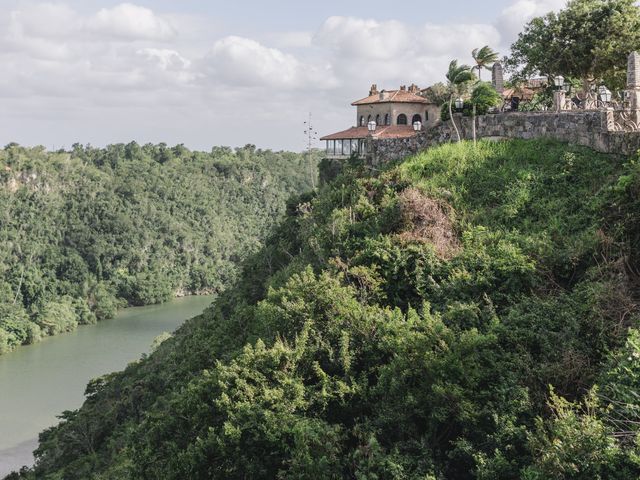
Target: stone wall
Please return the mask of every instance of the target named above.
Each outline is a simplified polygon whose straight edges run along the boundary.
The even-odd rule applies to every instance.
[[[517,112],[483,115],[476,118],[476,135],[478,139],[484,138],[501,139],[513,138],[522,139],[548,138],[589,147],[600,152],[628,155],[636,153],[640,148],[640,132],[615,131],[611,124],[611,111],[602,110],[594,111],[577,111],[543,112]],[[407,139],[370,140],[367,147],[369,163],[377,164],[400,159],[434,145],[457,140],[456,135],[450,120],[422,132],[418,136]],[[472,140],[472,118],[456,116],[455,120],[463,139]]]

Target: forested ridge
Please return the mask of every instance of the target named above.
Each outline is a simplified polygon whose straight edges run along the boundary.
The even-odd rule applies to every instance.
[[[511,479],[631,479],[640,477],[640,343],[638,293],[640,238],[640,167],[636,159],[621,158],[551,141],[508,141],[453,144],[436,147],[374,174],[354,160],[332,184],[289,201],[285,220],[272,231],[264,247],[245,261],[241,277],[206,312],[186,323],[150,356],[89,384],[83,408],[63,414],[60,425],[41,433],[36,466],[12,477],[45,480],[188,479]]]
[[[257,250],[269,228],[283,214],[286,199],[293,194],[309,190],[314,182],[315,161],[300,154],[259,150],[250,145],[237,150],[218,146],[210,152],[193,152],[182,146],[130,144],[110,145],[104,149],[75,145],[71,151],[48,152],[43,148],[25,148],[12,143],[0,152],[0,355],[22,344],[35,342],[44,336],[72,330],[79,324],[88,324],[114,316],[118,307],[159,303],[177,295],[220,292],[237,274],[239,261]]]

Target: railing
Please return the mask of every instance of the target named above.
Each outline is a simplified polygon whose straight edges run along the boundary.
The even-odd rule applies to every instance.
[[[584,98],[577,97],[565,97],[561,110],[588,110],[592,111],[599,110],[604,110],[612,108],[621,110],[628,106],[626,101],[610,99],[608,101],[603,100],[602,96],[595,92],[588,92]]]
[[[609,109],[607,112],[607,118],[606,120],[607,130],[611,132],[640,132],[640,111],[627,109]]]

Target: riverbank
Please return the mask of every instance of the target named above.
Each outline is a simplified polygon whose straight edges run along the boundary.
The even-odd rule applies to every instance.
[[[42,342],[58,336],[75,332],[78,328],[95,325],[103,322],[112,320],[127,310],[131,309],[162,306],[175,300],[180,299],[194,297],[205,297],[213,299],[216,294],[212,289],[205,289],[198,291],[189,291],[182,289],[174,291],[174,296],[169,300],[149,305],[137,306],[124,305],[118,307],[114,316],[106,319],[84,324],[78,324],[72,329],[49,335],[40,335],[35,338],[29,343],[18,345],[7,351],[0,350],[0,357],[9,355],[25,347],[36,345]]]
[[[37,434],[58,422],[55,417],[65,410],[78,408],[83,403],[85,386],[93,378],[124,368],[127,364],[140,358],[141,353],[148,352],[155,337],[165,332],[172,332],[186,320],[199,314],[211,303],[213,296],[192,296],[173,300],[163,304],[144,307],[132,307],[121,310],[114,319],[102,321],[94,325],[81,326],[73,332],[48,338],[36,344],[24,346],[8,355],[0,356],[0,383],[2,390],[0,397],[0,478],[32,460],[31,452],[37,444]]]
[[[285,212],[287,198],[312,189],[313,179],[309,177],[308,160],[298,154],[240,149],[213,149],[209,152],[190,151],[180,145],[173,149],[163,144],[141,146],[131,142],[99,149],[77,145],[70,151],[48,152],[41,148],[26,148],[12,143],[0,151],[0,242],[0,354],[15,350],[19,346],[33,344],[43,338],[75,330],[80,325],[91,324],[113,317],[119,308],[128,305],[152,305],[192,292],[221,291],[236,278],[240,262],[259,248],[271,226]]]

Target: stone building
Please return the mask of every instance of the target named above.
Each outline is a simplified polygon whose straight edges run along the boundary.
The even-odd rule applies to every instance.
[[[418,85],[402,86],[397,90],[383,90],[379,91],[374,83],[371,88],[368,96],[352,103],[356,108],[356,125],[346,130],[322,137],[321,140],[326,142],[326,153],[328,158],[334,158],[347,157],[355,153],[364,155],[365,141],[369,135],[377,139],[407,138],[417,135],[413,125],[420,121],[421,129],[430,128],[439,122],[440,107],[419,95],[420,91]],[[375,132],[370,133],[368,128],[369,122],[376,122]]]

